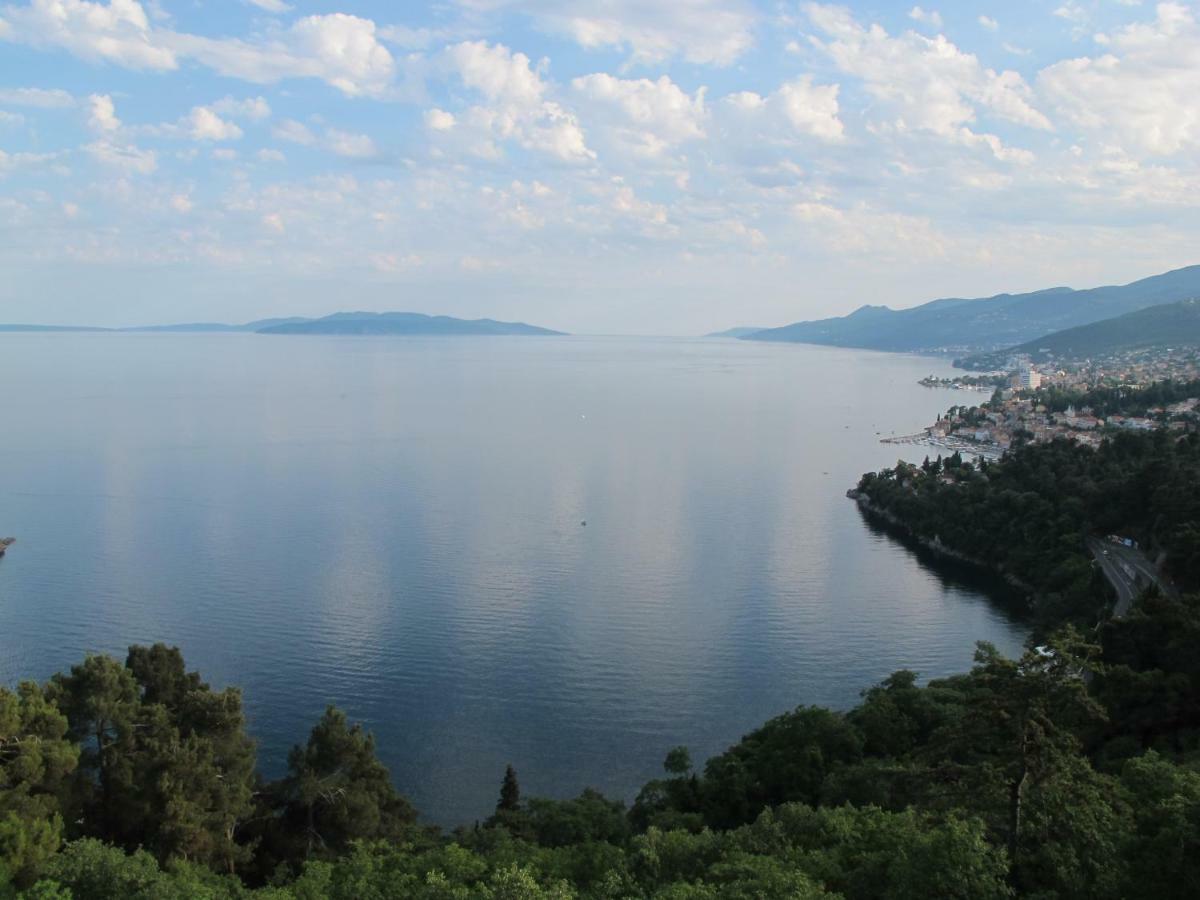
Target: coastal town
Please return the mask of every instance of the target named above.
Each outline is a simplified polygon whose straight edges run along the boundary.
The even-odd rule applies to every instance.
[[[1010,358],[1007,371],[971,374],[949,379],[930,376],[920,381],[923,386],[969,391],[991,391],[991,398],[983,403],[954,405],[921,433],[887,441],[917,443],[950,450],[994,457],[1015,446],[1064,439],[1096,447],[1106,434],[1119,430],[1147,431],[1163,428],[1182,433],[1200,430],[1200,351],[1157,349],[1127,352],[1101,359],[1034,362],[1027,356]]]

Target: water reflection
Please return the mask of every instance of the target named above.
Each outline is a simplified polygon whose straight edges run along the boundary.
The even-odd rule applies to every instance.
[[[939,364],[901,356],[720,341],[593,339],[262,339],[241,335],[0,335],[0,382],[26,386],[7,396],[0,455],[0,529],[22,539],[0,568],[0,678],[45,677],[93,650],[120,653],[132,641],[168,640],[216,684],[241,684],[264,768],[272,774],[330,701],[373,728],[398,784],[430,818],[455,824],[488,814],[505,763],[516,763],[526,792],[568,796],[589,785],[626,798],[657,771],[665,749],[683,743],[703,759],[767,718],[800,703],[851,704],[861,689],[903,666],[933,677],[965,668],[979,638],[1015,651],[1025,634],[1022,625],[984,597],[982,583],[933,568],[864,521],[843,492],[866,470],[894,464],[897,447],[879,444],[874,432],[907,431],[934,418],[947,399],[914,383]]]

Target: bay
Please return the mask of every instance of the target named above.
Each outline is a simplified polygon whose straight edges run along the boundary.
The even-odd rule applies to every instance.
[[[653,776],[668,748],[684,743],[700,761],[770,717],[804,702],[849,707],[861,691],[900,667],[933,677],[967,669],[977,639],[1017,653],[1027,630],[970,579],[938,572],[863,519],[844,493],[863,472],[924,455],[925,449],[879,443],[880,436],[916,431],[958,398],[915,384],[923,375],[951,373],[945,362],[901,355],[726,340],[629,338],[352,338],[243,335],[0,334],[0,532],[19,539],[0,566],[0,682],[46,677],[95,651],[123,655],[128,644],[166,641],[216,686],[240,685],[264,770],[275,776],[327,703],[337,704],[376,733],[381,758],[429,822],[463,824],[490,814],[506,762],[516,765],[525,793],[569,797],[589,786],[628,800]]]

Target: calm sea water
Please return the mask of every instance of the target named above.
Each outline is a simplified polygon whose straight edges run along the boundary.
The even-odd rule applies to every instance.
[[[956,398],[914,384],[922,375],[949,371],[941,362],[896,355],[715,340],[491,338],[426,339],[60,334],[0,336],[0,532],[20,539],[0,566],[0,682],[46,677],[94,650],[122,654],[130,642],[173,642],[214,685],[241,685],[263,767],[274,775],[328,702],[371,727],[397,784],[431,821],[460,824],[490,813],[506,762],[516,764],[525,793],[570,797],[588,785],[627,799],[656,774],[667,748],[684,743],[702,760],[770,717],[803,702],[848,706],[861,690],[903,666],[933,677],[967,668],[976,639],[1016,652],[1025,630],[970,584],[946,579],[865,523],[843,492],[863,473],[917,450],[879,443],[879,435],[916,431]]]

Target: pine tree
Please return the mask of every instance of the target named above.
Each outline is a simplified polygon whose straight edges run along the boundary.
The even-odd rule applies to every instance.
[[[287,776],[274,787],[281,814],[278,832],[272,838],[292,862],[316,856],[334,857],[356,840],[400,839],[417,816],[408,801],[394,790],[387,768],[376,758],[374,737],[359,725],[349,725],[345,713],[330,705],[311,733],[307,745],[294,747],[289,756]]]
[[[519,810],[521,805],[520,798],[520,789],[515,768],[508,763],[500,791],[500,796],[496,807],[497,813],[510,812],[515,812]]]

